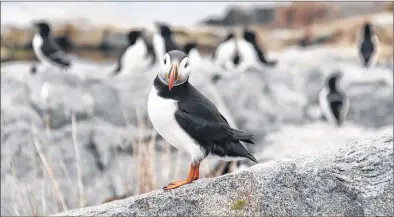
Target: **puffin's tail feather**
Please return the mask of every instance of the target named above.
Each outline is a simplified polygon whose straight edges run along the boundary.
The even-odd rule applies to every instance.
[[[233,139],[236,140],[245,142],[253,144],[256,144],[251,140],[253,139],[253,135],[239,130],[233,129],[232,128]]]
[[[211,153],[220,157],[240,157],[247,158],[256,163],[258,163],[257,159],[252,155],[246,147],[239,142],[230,142],[232,143],[222,144],[214,144],[212,147]]]
[[[256,163],[258,163],[257,159],[251,154],[248,152],[247,154],[247,158],[251,160]]]

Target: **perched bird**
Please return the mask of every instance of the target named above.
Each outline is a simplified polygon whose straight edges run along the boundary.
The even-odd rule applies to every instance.
[[[188,81],[191,70],[190,58],[183,52],[176,49],[165,54],[163,61],[160,65],[160,71],[154,80],[148,101],[148,112],[151,122],[158,133],[169,143],[179,149],[188,152],[191,157],[191,164],[189,173],[185,181],[172,182],[163,189],[173,189],[192,182],[198,179],[200,162],[209,155],[221,157],[229,159],[234,158],[247,158],[257,163],[256,159],[240,141],[248,142],[253,144],[252,140],[253,136],[245,132],[231,128],[228,123],[215,106]]]
[[[239,51],[243,61],[242,62],[239,67],[241,71],[245,71],[248,67],[253,66],[259,66],[260,64],[264,64],[268,66],[272,66],[276,65],[277,61],[268,61],[265,57],[263,50],[259,47],[257,40],[256,34],[252,31],[247,29],[245,29],[243,34],[243,38],[239,41]]]
[[[239,64],[241,60],[240,53],[239,53],[237,40],[234,34],[233,33],[229,33],[225,39],[218,45],[214,52],[212,56],[213,62],[226,70],[232,70],[236,68]]]
[[[339,89],[338,84],[343,75],[343,74],[339,72],[335,72],[329,76],[326,80],[325,84],[319,93],[319,101],[320,107],[324,116],[328,121],[331,124],[338,127],[342,125],[346,117],[349,107],[349,100],[345,93]]]
[[[70,61],[65,54],[59,47],[55,42],[51,35],[51,29],[48,23],[44,22],[33,23],[36,28],[37,32],[33,39],[33,49],[35,54],[38,59],[43,65],[50,66],[54,66],[58,68],[64,69],[68,69],[71,65]]]
[[[155,33],[153,37],[153,46],[157,59],[157,60],[160,64],[162,62],[161,58],[165,55],[164,54],[172,50],[176,50],[178,49],[176,43],[174,42],[172,29],[167,25],[163,23],[156,23],[157,29],[158,27],[158,32]]]
[[[194,65],[199,65],[201,61],[201,56],[199,50],[197,48],[197,43],[195,42],[192,42],[185,44],[184,48],[184,52],[188,55],[191,60],[191,61],[193,64]]]
[[[142,37],[142,31],[138,30],[131,30],[127,35],[128,45],[119,57],[117,61],[117,68],[114,70],[113,75],[122,74],[127,74],[132,72],[136,70],[142,70],[148,67],[150,63],[149,58],[150,58],[147,45]]]
[[[361,37],[359,37],[359,53],[360,59],[364,67],[372,67],[376,64],[380,46],[379,47],[379,42],[378,38],[374,32],[371,24],[370,23],[366,23],[363,28],[363,30],[361,34]]]

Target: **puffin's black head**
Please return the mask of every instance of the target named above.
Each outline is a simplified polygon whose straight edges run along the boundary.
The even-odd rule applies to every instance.
[[[158,25],[160,30],[160,34],[164,37],[171,37],[172,35],[172,31],[168,25],[161,23],[159,24]]]
[[[174,86],[178,86],[184,83],[188,80],[191,71],[191,67],[189,58],[184,52],[177,50],[172,50],[165,54],[162,63],[160,63],[160,71],[158,74],[158,76],[162,82],[168,86],[170,91]]]
[[[365,22],[364,29],[364,37],[370,37],[373,33],[372,27],[370,23],[368,21],[366,24]]]
[[[133,45],[136,41],[141,35],[142,32],[139,30],[134,30],[130,31],[127,35],[127,37],[129,45]]]
[[[193,49],[197,47],[197,43],[195,42],[189,42],[191,43],[187,43],[184,47],[184,51],[186,54],[190,54],[188,53]]]
[[[337,88],[337,84],[338,80],[339,80],[343,77],[343,73],[340,71],[336,71],[334,72],[330,75],[328,76],[327,80],[327,84],[331,91],[332,90],[336,90]]]
[[[225,41],[227,41],[235,37],[234,33],[229,33],[226,38]]]
[[[51,29],[48,23],[43,21],[41,22],[37,22],[32,25],[34,25],[41,36],[48,36],[50,33]]]
[[[256,39],[256,37],[255,33],[249,30],[245,30],[243,36],[246,41],[254,43]]]

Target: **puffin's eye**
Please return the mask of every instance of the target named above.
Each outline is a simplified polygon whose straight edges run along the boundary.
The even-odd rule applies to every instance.
[[[167,62],[167,58],[164,58],[163,63],[164,61],[165,66]]]
[[[185,68],[189,66],[189,62],[187,60],[184,67]]]

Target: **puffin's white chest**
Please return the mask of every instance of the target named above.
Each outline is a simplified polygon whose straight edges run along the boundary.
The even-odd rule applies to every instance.
[[[50,66],[55,66],[59,67],[59,64],[53,61],[42,52],[42,47],[44,42],[42,37],[40,35],[36,34],[33,39],[33,41],[32,43],[34,52],[37,58],[38,59],[40,60],[42,64]]]
[[[192,48],[194,49],[191,49],[188,55],[193,65],[199,65],[201,62],[201,57],[199,52],[196,48]]]
[[[128,47],[121,59],[124,69],[125,73],[131,73],[133,70],[138,69],[143,69],[146,65],[147,61],[145,57],[147,53],[147,47],[142,39],[138,39],[134,45]]]
[[[238,41],[238,43],[239,51],[242,57],[243,61],[253,62],[257,62],[258,59],[256,50],[255,49],[252,44],[243,39],[242,39]]]
[[[35,54],[39,60],[45,63],[49,62],[42,52],[41,48],[43,44],[43,40],[41,36],[37,34],[36,34],[33,39],[32,45],[33,43],[33,49]]]
[[[200,160],[204,157],[203,152],[199,145],[180,127],[175,118],[175,113],[178,108],[175,100],[163,98],[157,95],[156,89],[153,86],[149,96],[148,103],[148,114],[153,125],[156,130],[167,142],[175,147],[180,150],[188,152],[191,156],[193,160]]]
[[[243,39],[241,39],[238,44],[240,55],[242,60],[238,67],[238,70],[241,71],[245,71],[250,67],[255,67],[259,68],[261,67],[259,59],[257,52],[254,47],[251,43]]]
[[[236,51],[236,43],[235,39],[231,39],[227,41],[220,44],[216,50],[215,56],[216,54],[215,61],[218,64],[222,64],[226,62],[226,61],[230,61]]]
[[[325,86],[320,92],[319,95],[319,103],[321,110],[323,114],[326,118],[329,123],[333,125],[335,125],[336,121],[336,118],[334,117],[332,109],[330,107],[329,102],[327,98],[327,96],[329,92]]]

